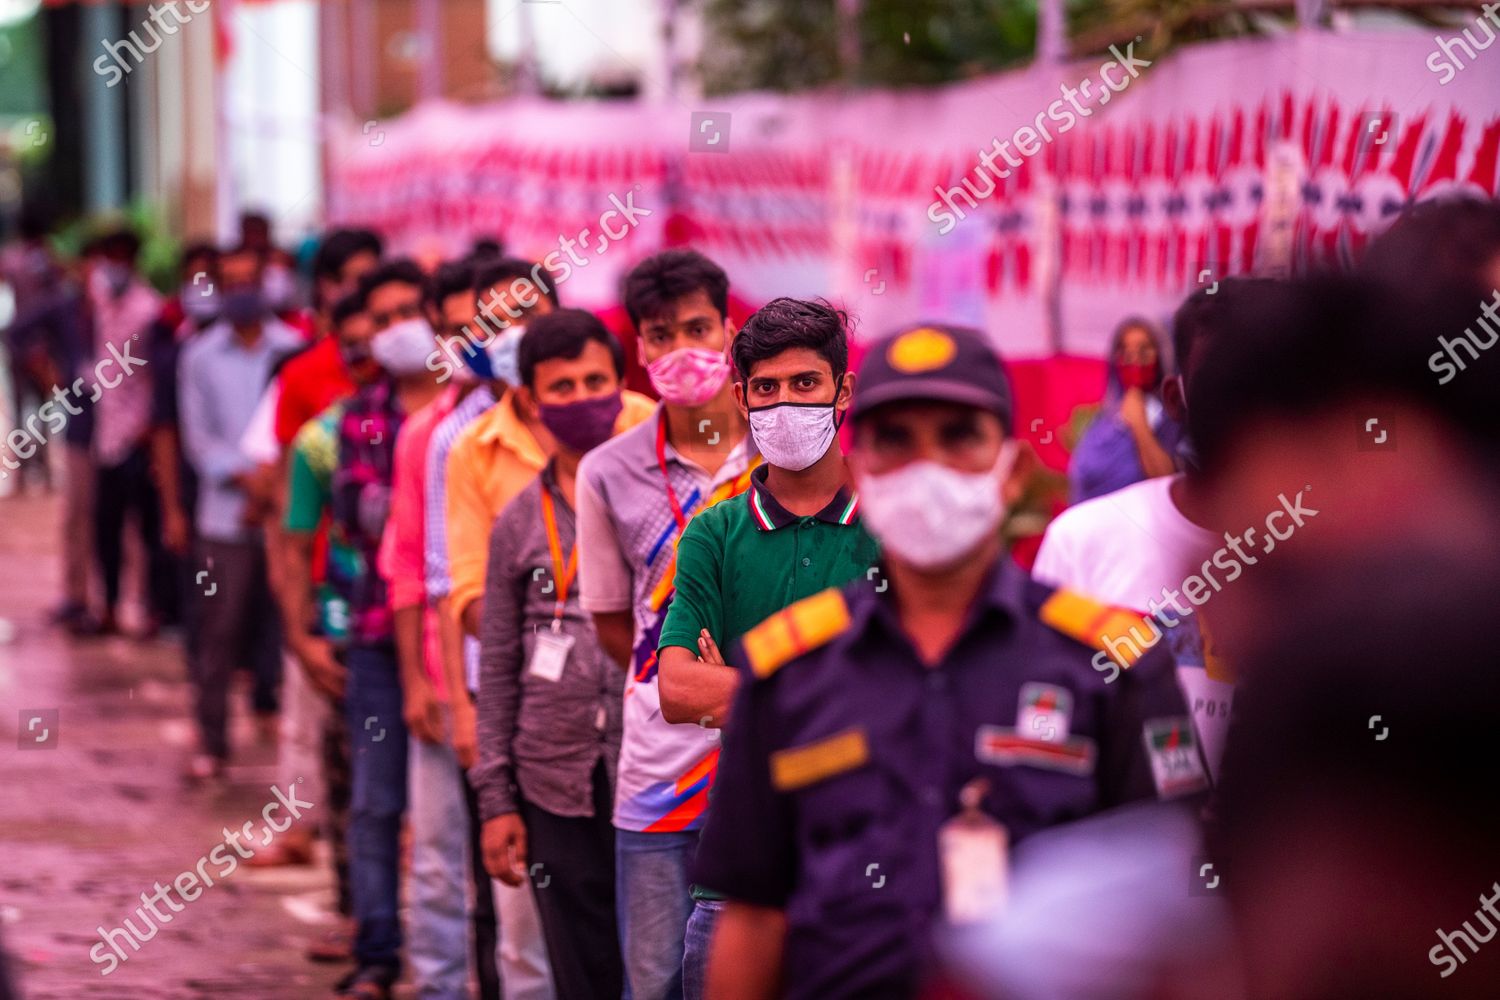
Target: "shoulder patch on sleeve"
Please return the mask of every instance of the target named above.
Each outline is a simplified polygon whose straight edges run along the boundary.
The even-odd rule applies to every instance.
[[[1129,668],[1159,639],[1160,631],[1154,623],[1147,623],[1147,616],[1126,608],[1105,604],[1066,588],[1060,588],[1043,602],[1039,611],[1040,620],[1054,629],[1096,650],[1104,651],[1122,667]]]
[[[792,604],[743,634],[742,643],[753,674],[762,679],[770,676],[793,658],[824,645],[847,628],[850,621],[849,612],[840,589],[830,588]]]
[[[869,749],[865,731],[857,726],[807,745],[777,751],[771,754],[769,759],[773,788],[783,792],[793,791],[862,766],[869,761]]]

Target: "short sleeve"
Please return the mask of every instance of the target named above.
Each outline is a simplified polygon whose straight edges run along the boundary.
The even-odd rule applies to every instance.
[[[580,604],[590,613],[610,613],[632,610],[632,575],[630,565],[621,549],[607,505],[586,458],[576,484],[579,561]]]
[[[290,454],[288,499],[284,525],[287,531],[301,533],[311,533],[316,531],[327,508],[328,498],[328,481],[319,475],[311,463],[305,439],[299,437]]]
[[[773,682],[741,683],[724,740],[713,796],[713,805],[701,835],[692,874],[693,882],[730,899],[769,908],[784,908],[793,888],[797,860],[790,800],[772,787],[768,770],[774,720],[769,699]]]
[[[1067,522],[1064,515],[1053,520],[1045,532],[1031,571],[1033,578],[1040,582],[1051,586],[1064,587],[1077,585],[1070,564],[1071,556],[1068,535]]]
[[[675,591],[661,631],[658,649],[673,646],[685,647],[696,654],[699,631],[706,628],[717,643],[725,643],[721,568],[724,542],[723,520],[711,509],[690,522],[683,533],[677,549],[674,583]]]

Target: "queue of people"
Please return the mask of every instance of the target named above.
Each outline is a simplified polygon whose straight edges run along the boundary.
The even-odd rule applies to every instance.
[[[71,551],[66,620],[83,632],[116,629],[122,529],[132,511],[146,543],[152,607],[179,608],[200,738],[185,778],[218,782],[234,749],[227,724],[234,671],[247,672],[261,736],[279,742],[278,770],[318,806],[253,865],[312,864],[326,838],[346,922],[308,955],[350,965],[336,995],[380,1000],[406,975],[421,998],[621,998],[1084,995],[1033,993],[1004,900],[1054,836],[1110,852],[1116,816],[1166,816],[1175,836],[1118,839],[1120,857],[1188,867],[1201,851],[1230,850],[1243,861],[1228,899],[1244,931],[1228,943],[1157,939],[1133,957],[1162,992],[1127,990],[1119,962],[1077,947],[1100,995],[1317,995],[1318,957],[1264,914],[1257,888],[1335,921],[1332,899],[1282,874],[1264,845],[1297,835],[1272,806],[1268,774],[1295,775],[1301,803],[1326,821],[1314,846],[1331,859],[1342,834],[1373,858],[1412,872],[1411,839],[1352,828],[1318,796],[1366,810],[1348,742],[1323,733],[1307,767],[1261,742],[1318,692],[1317,671],[1347,680],[1336,654],[1280,670],[1277,654],[1362,593],[1329,566],[1377,559],[1393,533],[1422,565],[1463,554],[1467,595],[1480,595],[1493,555],[1494,362],[1451,390],[1424,382],[1434,334],[1461,328],[1500,268],[1500,207],[1471,202],[1416,208],[1372,247],[1363,275],[1338,279],[1227,278],[1181,303],[1166,337],[1144,318],[1124,321],[1111,341],[1107,397],[1073,457],[1072,506],[1051,523],[1031,573],[1006,553],[999,527],[1033,464],[1003,361],[983,331],[918,321],[872,341],[857,372],[850,363],[850,316],[821,300],[772,299],[736,328],[725,270],[694,249],[668,249],[636,264],[622,286],[636,354],[656,398],[626,389],[627,347],[590,312],[567,306],[544,267],[488,248],[425,270],[358,229],[327,233],[311,262],[311,309],[295,312],[269,238],[184,254],[182,292],[165,302],[134,276],[129,238],[101,242],[75,315],[98,352],[149,344],[140,382],[98,398],[87,448],[105,605],[94,615]],[[1482,867],[1468,844],[1421,897],[1424,920]],[[1400,453],[1366,449],[1357,426],[1372,405],[1402,434]],[[1044,919],[1027,925],[1038,957],[1070,954]],[[1420,806],[1432,793],[1388,774],[1381,788]],[[51,356],[22,369],[41,388],[63,371]],[[1423,519],[1437,509],[1462,526],[1462,546]],[[1378,960],[1388,983],[1414,981],[1410,961]],[[980,960],[959,934],[993,934],[994,955]],[[1302,603],[1282,638],[1274,621],[1286,594]],[[1451,825],[1489,814],[1491,802],[1441,819]],[[1390,276],[1417,253],[1437,266]],[[1461,256],[1441,252],[1462,231]]]

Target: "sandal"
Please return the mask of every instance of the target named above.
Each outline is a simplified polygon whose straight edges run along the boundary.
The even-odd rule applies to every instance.
[[[350,997],[359,1000],[391,1000],[392,996],[391,986],[396,977],[394,971],[376,966],[356,969],[338,983],[335,989],[334,997]]]

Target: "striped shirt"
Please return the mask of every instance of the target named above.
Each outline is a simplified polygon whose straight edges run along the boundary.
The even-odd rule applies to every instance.
[[[580,602],[591,613],[633,612],[635,653],[626,682],[623,737],[616,790],[614,825],[621,829],[645,832],[667,832],[699,829],[707,807],[707,792],[718,760],[718,743],[696,724],[669,724],[662,719],[656,671],[657,637],[672,594],[678,527],[668,499],[656,448],[661,407],[651,417],[584,456],[577,479]],[[717,501],[741,493],[749,486],[749,469],[758,459],[748,433],[730,452],[714,476],[679,455],[668,443],[664,450],[666,472],[684,515],[689,517]]]
[[[447,481],[446,469],[448,456],[455,441],[470,424],[495,404],[496,398],[488,385],[480,385],[467,394],[434,429],[427,449],[427,472],[425,480],[424,541],[425,582],[429,600],[434,602],[448,595],[452,586],[448,568],[448,552],[446,515]],[[465,679],[470,691],[477,691],[479,682],[479,640],[466,634],[463,639]]]

